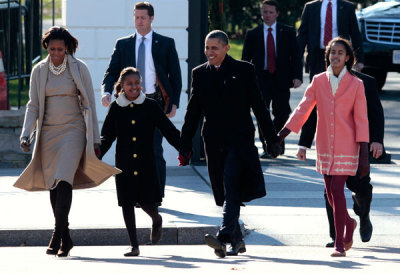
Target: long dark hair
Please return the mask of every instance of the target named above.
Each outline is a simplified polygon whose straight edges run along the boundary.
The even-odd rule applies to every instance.
[[[326,68],[328,68],[330,64],[329,57],[331,50],[332,46],[335,44],[342,44],[344,47],[346,51],[346,56],[349,56],[349,60],[345,63],[347,69],[351,74],[351,70],[353,66],[356,62],[356,59],[350,41],[341,37],[336,37],[329,42],[326,48],[325,54],[325,58]]]
[[[121,84],[125,79],[127,76],[132,75],[137,75],[141,81],[141,76],[139,71],[137,68],[131,67],[125,67],[121,72],[119,78],[114,87],[116,92],[114,96],[117,98],[118,98],[120,93],[122,93],[122,89]]]
[[[41,43],[44,49],[47,49],[49,44],[50,40],[60,40],[64,41],[64,43],[67,49],[68,54],[73,55],[78,47],[78,40],[70,34],[68,30],[66,28],[59,26],[53,26],[46,31],[43,36],[42,39]]]

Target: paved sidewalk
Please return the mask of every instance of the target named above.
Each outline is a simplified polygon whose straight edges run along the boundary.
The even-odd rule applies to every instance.
[[[107,274],[146,273],[161,273],[165,274],[188,273],[217,273],[221,274],[232,273],[248,273],[255,274],[262,273],[277,274],[296,273],[317,274],[344,273],[383,273],[387,274],[398,273],[400,261],[399,256],[400,250],[380,247],[352,249],[348,252],[348,256],[344,258],[330,258],[328,249],[313,247],[282,247],[258,245],[248,245],[246,254],[235,257],[217,258],[213,253],[211,249],[205,246],[146,246],[140,247],[141,253],[139,257],[131,258],[126,258],[121,255],[125,252],[125,247],[120,246],[94,247],[76,247],[71,251],[72,256],[66,259],[58,259],[52,256],[44,255],[44,247],[18,247],[0,248],[0,265],[1,273],[14,274],[41,274],[45,273],[66,274],[74,273],[78,274],[89,273]]]

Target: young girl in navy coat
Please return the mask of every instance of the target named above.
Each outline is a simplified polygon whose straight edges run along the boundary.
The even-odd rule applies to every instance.
[[[158,205],[162,200],[161,192],[154,157],[153,140],[154,130],[158,128],[169,143],[178,150],[180,139],[180,133],[166,116],[155,100],[147,98],[141,91],[141,79],[139,71],[132,67],[126,67],[121,73],[115,87],[115,94],[116,100],[111,105],[101,131],[101,158],[108,150],[117,138],[115,160],[116,166],[123,171],[116,176],[116,184],[118,203],[122,208],[124,219],[131,243],[131,250],[123,256],[138,256],[140,252],[136,235],[135,212],[135,205],[139,203],[141,207],[152,219],[152,228],[150,237],[152,244],[158,243],[162,235],[162,218],[158,211]]]

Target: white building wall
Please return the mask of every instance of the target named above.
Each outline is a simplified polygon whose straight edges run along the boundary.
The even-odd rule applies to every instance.
[[[80,58],[88,65],[92,78],[95,91],[97,112],[99,121],[101,126],[108,109],[101,105],[101,85],[104,73],[106,70],[117,39],[131,34],[135,32],[133,16],[133,8],[135,3],[140,1],[132,0],[62,0],[62,22],[79,41],[79,48],[76,53],[76,57]],[[188,67],[186,61],[188,57],[188,33],[186,29],[188,28],[188,0],[152,0],[151,3],[154,7],[155,11],[155,17],[153,23],[153,29],[160,34],[174,38],[181,66],[183,85],[183,91],[185,91],[187,86],[187,79]],[[176,117],[172,119],[177,128],[181,128],[182,121],[187,102],[187,95],[183,92],[181,96],[181,107],[178,111]],[[168,165],[177,165],[176,157],[178,153],[167,143],[163,145],[165,151],[164,155]],[[106,154],[104,160],[110,163],[114,163],[114,148]]]

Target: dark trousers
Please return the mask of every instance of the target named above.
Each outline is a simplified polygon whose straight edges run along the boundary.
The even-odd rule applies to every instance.
[[[162,145],[163,137],[162,133],[157,129],[156,128],[154,135],[154,153],[158,178],[159,180],[162,196],[163,198],[165,193],[166,177],[166,162],[163,156],[163,149]]]
[[[160,185],[160,189],[163,198],[165,196],[166,174],[166,162],[163,156],[163,149],[162,145],[163,137],[162,133],[157,129],[155,130],[154,139],[154,153],[156,165],[156,170]],[[163,110],[165,104],[164,100],[162,96],[161,90],[157,89],[155,93],[151,94],[146,94],[147,97],[155,100],[160,106]]]
[[[275,129],[278,131],[282,129],[290,115],[291,111],[289,102],[290,98],[290,88],[283,88],[279,87],[277,78],[276,74],[272,74],[267,71],[265,71],[260,84],[264,101],[268,109],[272,106],[272,113],[274,117],[273,122]],[[265,142],[265,138],[263,137],[259,127],[258,127],[260,139],[263,145],[264,150],[266,153]]]
[[[370,211],[370,207],[372,199],[372,193],[373,187],[370,183],[370,178],[369,174],[360,179],[358,174],[355,176],[349,176],[346,182],[346,185],[349,190],[353,192],[352,198],[354,202],[353,209],[356,215],[361,217],[368,216]],[[333,210],[328,201],[327,197],[326,192],[324,193],[326,209],[329,223],[329,230],[330,236],[333,240],[336,237],[334,225],[334,219]]]
[[[237,154],[233,149],[228,149],[221,152],[225,158],[224,165],[224,175],[223,179],[225,199],[223,206],[223,215],[222,224],[217,234],[218,239],[225,243],[230,243],[234,244],[238,241],[243,239],[239,223],[240,209],[241,204],[240,193],[240,185],[239,176],[242,169],[242,165],[240,161],[240,158]]]

